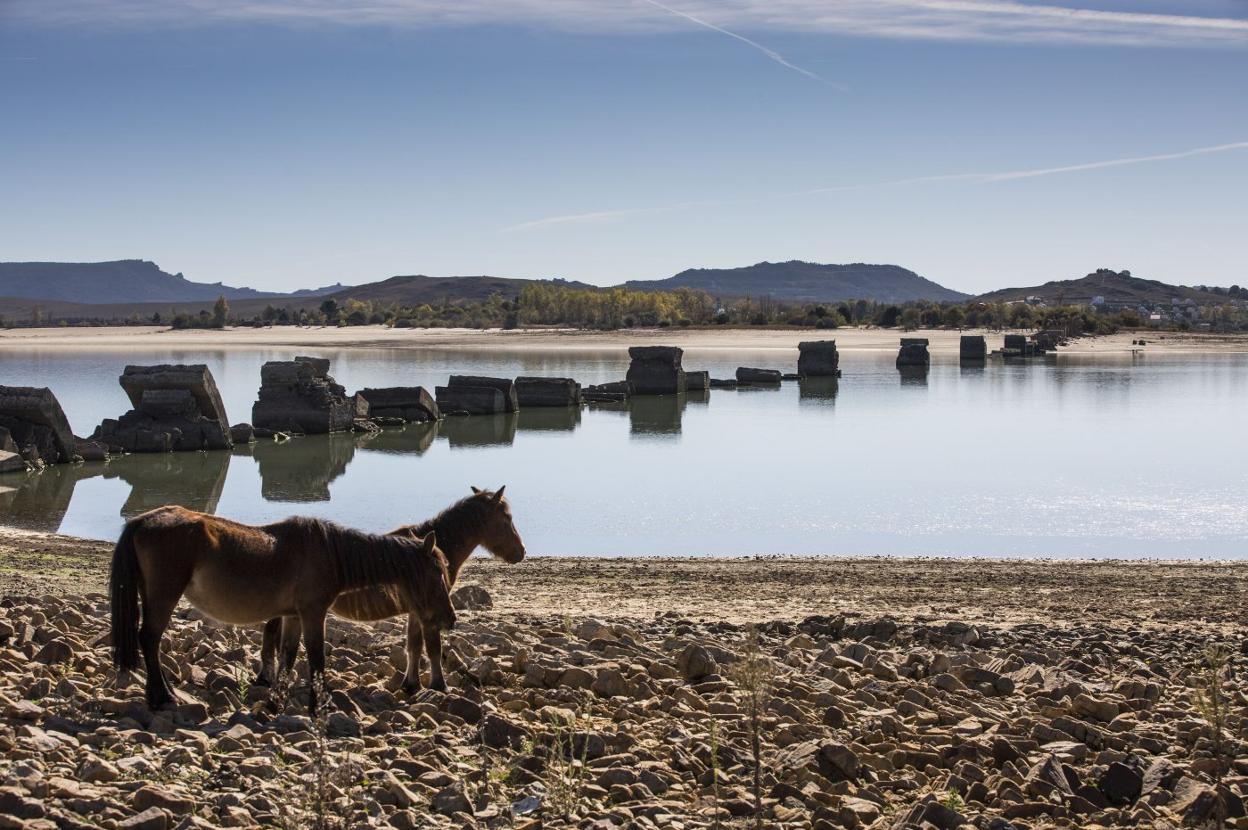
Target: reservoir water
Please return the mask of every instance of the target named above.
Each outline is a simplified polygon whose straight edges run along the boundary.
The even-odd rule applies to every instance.
[[[506,486],[519,527],[532,555],[751,555],[774,554],[1242,558],[1248,556],[1248,355],[1058,355],[1055,359],[964,368],[938,355],[925,378],[901,377],[889,352],[844,352],[841,382],[789,382],[776,389],[713,390],[709,394],[634,399],[629,405],[590,406],[582,410],[527,410],[511,416],[458,418],[368,436],[349,434],[264,442],[228,452],[140,456],[0,476],[0,524],[102,539],[115,538],[125,518],[161,504],[176,503],[254,523],[307,513],[379,532],[422,519],[469,492],[469,486]],[[331,374],[351,392],[366,386],[439,385],[451,374],[568,376],[588,384],[622,378],[629,364],[625,349],[534,351],[370,349],[80,350],[7,348],[0,351],[0,384],[50,386],[80,436],[130,407],[116,380],[126,363],[207,363],[215,375],[232,422],[249,421],[263,361],[307,353],[332,359]],[[738,365],[795,369],[796,350],[689,350],[684,366],[728,378]]]

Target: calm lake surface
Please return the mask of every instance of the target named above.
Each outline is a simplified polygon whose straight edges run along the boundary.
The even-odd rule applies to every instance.
[[[103,539],[116,538],[125,517],[171,501],[254,524],[305,513],[380,532],[423,519],[478,486],[505,485],[531,554],[637,555],[858,554],[1096,557],[1248,557],[1248,355],[1098,357],[1077,355],[969,370],[937,355],[926,378],[902,378],[890,352],[845,352],[841,383],[791,382],[775,390],[714,390],[705,396],[638,398],[627,406],[595,406],[579,411],[529,410],[513,416],[462,418],[365,437],[348,434],[262,443],[228,452],[142,456],[0,476],[0,524]],[[92,350],[0,349],[0,384],[52,386],[78,435],[130,408],[116,380],[126,363],[208,363],[216,378],[232,422],[249,421],[262,362],[306,353],[332,358],[331,374],[350,391],[367,386],[442,385],[450,373],[569,376],[587,384],[623,378],[628,361],[625,349],[535,352],[463,350]],[[684,366],[727,378],[741,365],[795,370],[796,350],[739,351],[687,349]]]

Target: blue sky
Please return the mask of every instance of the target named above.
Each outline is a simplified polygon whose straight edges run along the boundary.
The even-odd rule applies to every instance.
[[[1104,266],[1177,283],[1248,284],[1248,1],[1028,3],[999,0],[457,0],[0,0],[0,260],[86,260],[144,257],[192,279],[282,289],[379,279],[393,274],[559,276],[602,284],[668,276],[682,269],[792,259],[899,263],[950,287],[971,291],[1074,277]]]

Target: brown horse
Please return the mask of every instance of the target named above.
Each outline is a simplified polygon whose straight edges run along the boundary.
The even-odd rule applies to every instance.
[[[514,525],[509,505],[504,497],[505,486],[493,492],[472,487],[473,495],[466,497],[422,524],[405,526],[392,531],[389,535],[418,538],[435,533],[448,564],[449,583],[453,586],[460,570],[478,545],[509,564],[519,563],[525,557],[525,547]],[[421,689],[420,660],[422,638],[431,665],[431,688],[441,691],[446,689],[441,660],[441,638],[439,629],[422,624],[420,609],[413,606],[398,592],[386,586],[342,593],[330,608],[335,615],[358,621],[376,621],[407,613],[406,667],[402,687],[408,693]],[[293,619],[273,619],[266,624],[261,658],[262,666],[256,682],[267,683],[278,677],[274,665],[281,639],[280,673],[284,674],[292,668],[298,651],[299,629]]]
[[[285,615],[298,621],[309,659],[310,709],[315,712],[316,692],[324,673],[324,622],[329,607],[345,591],[385,586],[419,613],[421,624],[431,630],[452,629],[456,618],[449,599],[450,575],[432,532],[419,541],[407,536],[381,536],[350,530],[319,519],[295,518],[257,528],[175,506],[164,506],[128,521],[115,548],[110,574],[111,626],[114,663],[120,672],[137,669],[140,646],[146,664],[146,702],[154,708],[174,701],[174,693],[160,665],[160,640],[181,597],[205,614],[225,623],[252,624]]]

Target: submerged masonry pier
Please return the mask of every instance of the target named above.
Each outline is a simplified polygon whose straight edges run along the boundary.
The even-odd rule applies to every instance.
[[[211,372],[204,364],[182,365],[165,364],[150,366],[127,366],[118,380],[134,408],[115,419],[105,419],[93,433],[92,440],[104,445],[110,453],[140,453],[231,449],[233,442],[223,403]]]

